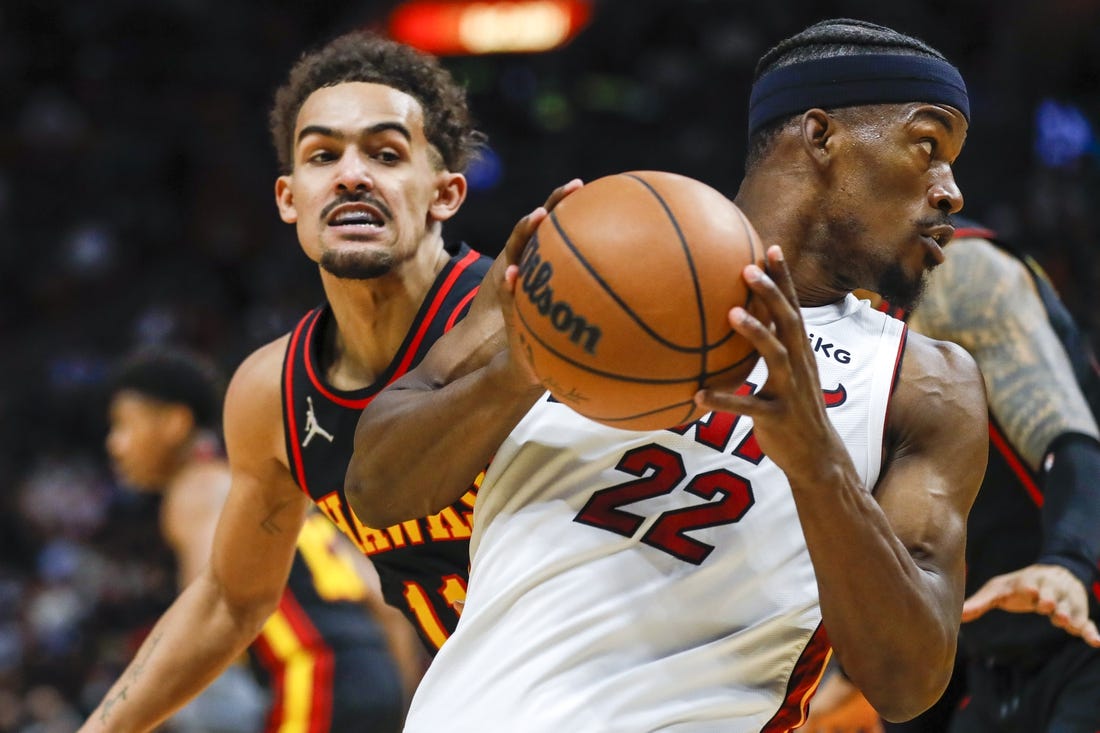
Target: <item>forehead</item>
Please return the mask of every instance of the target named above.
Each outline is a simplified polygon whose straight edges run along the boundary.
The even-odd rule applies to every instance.
[[[137,391],[124,388],[111,397],[109,408],[112,419],[137,419],[154,417],[159,412],[166,407],[164,403],[147,396]]]
[[[415,138],[423,138],[424,115],[420,103],[410,95],[383,84],[363,82],[345,82],[336,85],[320,88],[309,95],[298,112],[295,129],[295,141],[304,127],[315,126],[351,133],[382,123],[402,123]]]

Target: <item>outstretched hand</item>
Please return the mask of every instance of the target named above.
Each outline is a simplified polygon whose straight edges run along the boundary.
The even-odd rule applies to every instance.
[[[773,245],[766,252],[767,273],[751,263],[741,272],[750,289],[767,310],[772,322],[771,328],[742,307],[734,307],[729,314],[730,325],[739,334],[749,340],[768,366],[768,379],[756,394],[737,394],[734,389],[718,387],[702,389],[695,395],[696,403],[705,408],[749,416],[754,420],[754,431],[761,449],[783,469],[792,483],[811,484],[820,478],[822,467],[836,463],[837,457],[848,455],[826,415],[816,360],[806,334],[793,281],[780,248]]]
[[[1100,633],[1095,622],[1089,618],[1088,591],[1078,578],[1061,566],[1045,564],[1034,564],[1017,571],[992,578],[964,602],[961,619],[964,623],[978,618],[991,610],[998,609],[1014,613],[1034,613],[1047,616],[1053,625],[1081,638],[1092,647],[1100,647]]]

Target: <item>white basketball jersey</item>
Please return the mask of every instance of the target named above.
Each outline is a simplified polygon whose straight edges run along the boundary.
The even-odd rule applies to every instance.
[[[757,448],[750,419],[717,412],[679,430],[636,432],[605,427],[544,396],[514,429],[493,460],[476,501],[468,596],[458,628],[436,657],[416,693],[405,731],[596,733],[786,731],[801,723],[830,651],[822,631],[815,577],[786,476]],[[879,475],[886,411],[904,340],[904,325],[851,296],[834,305],[803,309],[808,335],[816,353],[829,417],[846,444],[865,486],[873,487]],[[747,382],[759,388],[767,378],[762,359]]]

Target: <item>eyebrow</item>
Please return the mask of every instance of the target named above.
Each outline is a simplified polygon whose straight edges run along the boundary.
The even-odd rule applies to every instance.
[[[941,108],[934,106],[924,106],[917,110],[913,115],[913,119],[917,119],[923,117],[927,117],[939,122],[950,133],[954,133],[954,127],[953,120],[950,114]]]
[[[395,131],[411,142],[412,138],[411,132],[404,124],[397,122],[381,122],[362,129],[357,136],[361,137],[379,134],[388,131]],[[297,138],[297,143],[301,143],[302,140],[311,135],[317,135],[342,140],[348,137],[344,132],[322,125],[308,125],[301,130]]]

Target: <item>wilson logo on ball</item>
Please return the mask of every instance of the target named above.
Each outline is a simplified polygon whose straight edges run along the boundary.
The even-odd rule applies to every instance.
[[[576,313],[568,301],[554,301],[554,293],[551,283],[554,272],[552,265],[540,257],[537,237],[528,243],[519,265],[520,288],[537,310],[540,315],[547,318],[556,331],[568,334],[570,341],[581,346],[588,353],[594,355],[602,334],[599,327],[588,322],[586,318]]]

